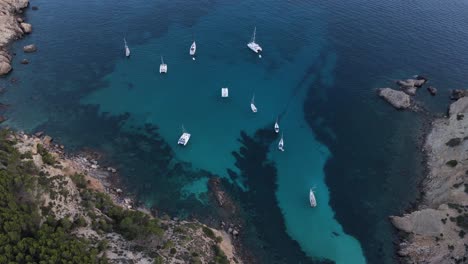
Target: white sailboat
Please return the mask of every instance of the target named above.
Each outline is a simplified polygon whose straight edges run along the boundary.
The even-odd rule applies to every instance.
[[[191,56],[195,56],[196,50],[196,43],[194,40],[190,48],[190,51],[189,52]],[[192,57],[193,60],[195,60],[195,57]]]
[[[161,55],[161,62],[160,67],[159,69],[160,73],[167,73],[167,64],[164,63],[163,58]]]
[[[255,96],[256,95],[253,95],[250,106],[253,113],[256,113],[257,111],[257,109],[254,102]]]
[[[276,133],[279,133],[279,128],[278,119],[277,117],[275,124],[274,125],[274,129]]]
[[[184,127],[182,126],[183,133],[180,138],[179,137],[178,144],[181,145],[186,146],[189,140],[190,140],[191,134],[187,133]]]
[[[309,199],[311,207],[316,207],[317,205],[316,199],[313,191],[311,187],[309,194]]]
[[[126,57],[129,57],[130,55],[130,50],[128,46],[125,37],[124,39],[125,54]]]
[[[221,91],[221,95],[224,99],[225,98],[229,97],[229,92],[228,88],[222,88]]]
[[[247,44],[248,48],[249,48],[256,53],[262,52],[262,49],[260,45],[255,42],[256,38],[256,26],[254,29],[253,35],[251,41]],[[261,58],[261,55],[259,55],[259,58]]]
[[[284,144],[283,135],[282,133],[281,138],[278,144],[278,148],[280,151],[284,151]]]

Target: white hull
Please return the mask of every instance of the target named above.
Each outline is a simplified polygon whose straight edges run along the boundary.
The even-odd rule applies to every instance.
[[[187,133],[184,132],[181,136],[178,141],[178,144],[181,145],[186,146],[189,140],[190,140],[191,134]]]
[[[278,122],[275,122],[274,129],[276,133],[279,133],[279,126]]]
[[[125,37],[124,40],[124,44],[125,52],[125,56],[128,57],[130,56],[130,50],[128,46]]]
[[[229,97],[229,92],[228,88],[222,88],[221,91],[221,95],[224,99],[225,98]]]
[[[251,42],[247,44],[248,48],[252,50],[253,52],[257,53],[262,52],[262,49],[260,45],[254,42]]]
[[[278,144],[278,148],[280,151],[284,151],[284,143],[283,138],[281,138]]]
[[[161,72],[159,73],[167,73],[167,64],[161,64],[160,67],[159,71]]]
[[[251,105],[251,109],[253,113],[257,113],[257,109],[255,105],[252,103],[251,103],[250,107]]]
[[[309,198],[311,207],[316,207],[317,205],[316,199],[313,191],[311,190],[313,189],[310,189]]]
[[[191,56],[194,56],[196,52],[196,45],[195,41],[194,41],[191,46],[190,49],[189,53],[190,53]]]

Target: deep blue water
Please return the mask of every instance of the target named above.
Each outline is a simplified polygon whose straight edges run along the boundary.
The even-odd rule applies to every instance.
[[[101,1],[59,2],[35,0],[38,11],[27,10],[26,18],[33,26],[34,33],[15,43],[12,48],[17,53],[12,74],[0,81],[7,88],[1,102],[9,104],[7,125],[30,132],[44,130],[72,150],[91,148],[104,153],[103,161],[118,167],[125,187],[158,211],[186,217],[196,216],[209,224],[234,217],[215,205],[207,187],[208,178],[217,176],[238,204],[237,218],[244,226],[242,238],[251,255],[264,263],[303,263],[320,260],[341,263],[394,263],[394,235],[387,216],[399,213],[417,199],[416,186],[423,174],[423,160],[420,150],[424,129],[433,114],[444,112],[448,101],[448,89],[464,87],[464,75],[468,70],[468,28],[468,3],[461,1],[344,1],[185,1]],[[392,86],[395,79],[410,77],[415,74],[424,74],[439,91],[439,96],[432,97],[422,89],[415,98],[429,113],[397,112],[375,96],[374,88]],[[261,60],[245,47],[255,25],[258,39],[264,50]],[[284,136],[286,152],[275,151],[279,137],[271,129],[277,116]],[[185,149],[175,145],[183,124],[193,136]],[[314,186],[319,205],[315,210],[308,207],[308,189]],[[192,61],[187,52],[194,36],[198,46],[196,61]],[[22,54],[21,46],[34,42],[40,50],[33,54]],[[161,54],[168,65],[168,74],[162,77],[157,71]],[[123,57],[123,37],[133,51],[130,60]],[[250,113],[249,102],[254,93],[259,113]],[[230,87],[230,99],[220,99],[220,87]],[[19,65],[21,58],[29,58],[30,65]]]

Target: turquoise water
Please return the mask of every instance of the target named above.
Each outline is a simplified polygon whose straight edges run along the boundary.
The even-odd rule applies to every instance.
[[[218,176],[242,209],[241,214],[246,220],[243,242],[264,263],[301,263],[324,260],[340,263],[390,263],[394,262],[393,231],[387,220],[388,215],[399,213],[417,197],[416,186],[423,172],[420,150],[423,128],[431,114],[397,113],[375,96],[373,88],[392,85],[393,80],[419,74],[427,75],[440,94],[433,99],[423,90],[415,98],[432,112],[443,112],[447,103],[447,90],[464,86],[463,73],[468,71],[468,32],[463,26],[468,20],[466,2],[379,1],[370,3],[357,0],[345,2],[313,1],[190,1],[152,2],[135,0],[123,2],[91,1],[56,3],[43,0],[36,0],[39,11],[28,11],[26,19],[34,25],[34,33],[12,46],[17,53],[13,73],[0,82],[8,89],[1,99],[11,106],[5,114],[9,119],[5,124],[15,128],[30,131],[44,130],[72,150],[91,148],[104,154],[102,162],[118,167],[127,190],[158,211],[186,217],[194,216],[212,224],[225,217],[213,203],[207,184],[211,177]],[[256,25],[257,39],[264,51],[261,59],[245,47]],[[273,134],[273,124],[278,116],[285,143],[285,152],[277,151],[278,135]],[[183,126],[193,135],[186,148],[175,145]],[[308,205],[308,190],[314,187],[319,206],[313,209]],[[21,46],[34,42],[40,50],[34,54],[22,54]],[[187,52],[194,36],[198,45],[196,61],[192,60]],[[168,74],[160,75],[158,71],[161,54],[168,65]],[[123,42],[125,36],[132,52],[130,59],[124,57]],[[226,99],[220,97],[220,87],[230,87],[230,97]],[[249,106],[253,93],[259,112],[253,115]],[[28,65],[20,65],[19,61],[26,57],[32,62]]]

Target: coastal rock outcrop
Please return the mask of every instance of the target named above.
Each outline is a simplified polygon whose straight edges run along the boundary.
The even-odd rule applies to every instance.
[[[406,109],[410,107],[411,105],[411,101],[409,95],[405,94],[404,92],[395,90],[390,88],[379,88],[378,91],[378,95],[382,98],[388,102],[394,107],[397,109]]]
[[[451,89],[451,94],[450,99],[453,100],[457,100],[468,95],[468,90],[460,89],[453,89],[452,91]]]
[[[23,47],[23,51],[26,53],[31,53],[37,51],[37,47],[33,44],[29,44],[31,45],[27,45]]]
[[[21,28],[23,29],[24,33],[27,33],[28,34],[32,32],[32,25],[28,23],[20,23]]]
[[[12,1],[6,0],[0,0],[0,77],[7,74],[12,70],[11,63],[11,58],[6,51],[6,47],[11,41],[20,37],[23,35],[23,30],[17,20],[16,15],[21,12],[21,10],[27,7],[30,1],[26,0],[16,0]],[[9,56],[5,56],[6,53]]]
[[[433,96],[435,96],[437,93],[437,89],[435,87],[431,86],[430,85],[427,89],[429,93]]]
[[[418,88],[423,87],[421,86],[427,82],[427,80],[425,77],[421,76],[416,76],[415,79],[411,79],[401,80],[396,81],[396,82],[404,92],[410,95],[415,95]]]
[[[408,263],[454,263],[466,263],[468,255],[468,208],[468,162],[468,117],[468,97],[463,97],[450,105],[448,118],[436,119],[432,125],[432,129],[425,142],[425,150],[428,156],[427,164],[429,172],[423,183],[423,198],[416,211],[410,213],[400,217],[391,217],[392,222],[396,228],[404,232],[407,236],[400,244],[399,255]]]

